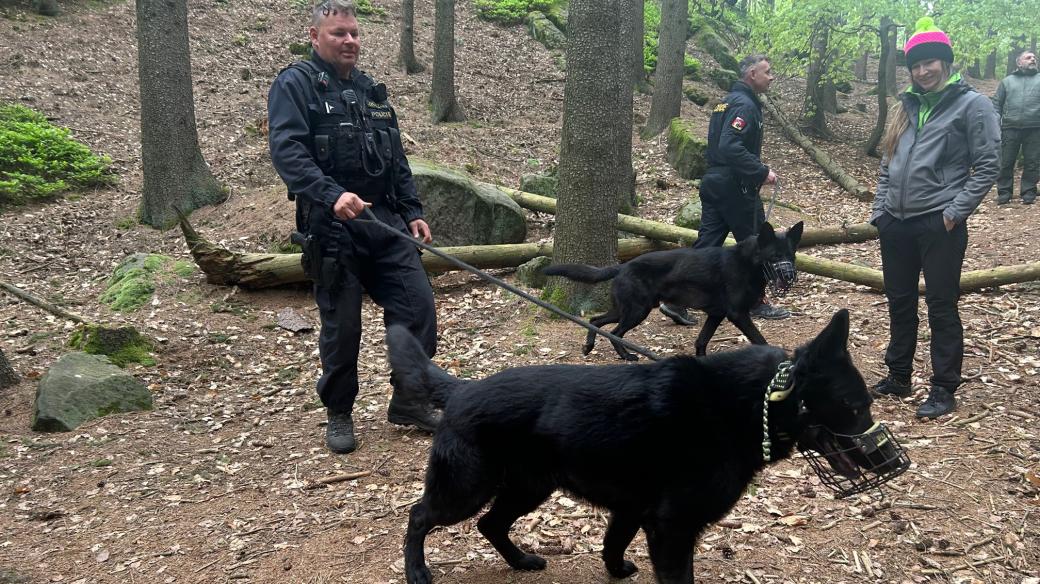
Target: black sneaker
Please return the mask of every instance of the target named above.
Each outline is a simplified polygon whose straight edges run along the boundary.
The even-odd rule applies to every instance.
[[[748,311],[752,317],[770,320],[778,320],[785,319],[791,316],[791,312],[789,310],[770,304],[762,303]]]
[[[666,316],[672,319],[676,325],[691,326],[696,325],[698,321],[697,318],[689,313],[688,309],[682,307],[678,307],[662,303],[659,308],[660,312]]]
[[[1011,199],[1010,195],[1005,197],[1003,196],[998,196],[996,201],[998,206],[999,205],[1005,205],[1010,203]]]
[[[327,446],[332,452],[340,454],[346,454],[352,452],[356,449],[356,442],[354,434],[354,428],[351,413],[327,411],[328,423],[326,427],[326,442]]]
[[[889,375],[878,382],[873,388],[873,392],[878,395],[888,395],[901,398],[909,396],[912,393],[912,389],[909,378],[902,378],[891,375]]]
[[[1022,203],[1028,205],[1034,204],[1035,200],[1035,197],[1029,198],[1022,197]]]
[[[956,409],[957,403],[953,394],[944,388],[936,386],[933,386],[926,401],[917,409],[916,416],[920,418],[933,419],[952,412]]]

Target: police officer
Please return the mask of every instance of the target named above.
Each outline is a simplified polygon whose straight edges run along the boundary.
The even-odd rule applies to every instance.
[[[756,233],[765,218],[759,191],[762,184],[775,184],[777,175],[760,160],[763,135],[761,104],[757,96],[768,90],[774,78],[769,60],[763,55],[750,55],[740,62],[740,79],[733,84],[730,92],[715,108],[710,120],[706,158],[709,167],[701,180],[700,193],[702,212],[698,238],[693,245],[694,249],[721,246],[730,232],[738,242]],[[763,301],[751,310],[752,316],[770,319],[787,318],[790,312]],[[662,304],[659,310],[679,324],[692,325],[696,322],[683,307]]]
[[[388,102],[386,88],[356,67],[361,46],[355,4],[350,0],[328,0],[315,7],[309,32],[312,45],[311,59],[297,62],[281,72],[270,89],[268,107],[270,152],[276,170],[287,185],[290,199],[296,201],[297,238],[304,247],[304,266],[314,283],[314,293],[321,317],[319,348],[323,372],[316,389],[327,410],[326,444],[335,453],[349,453],[357,447],[351,413],[358,390],[358,357],[361,334],[361,296],[363,288],[384,310],[384,323],[406,325],[422,344],[429,357],[436,351],[436,318],[432,290],[415,246],[372,223],[366,207],[382,222],[428,243],[432,239],[401,142],[396,115]],[[427,396],[408,394],[395,387],[388,409],[388,421],[433,432],[439,416],[429,405]]]

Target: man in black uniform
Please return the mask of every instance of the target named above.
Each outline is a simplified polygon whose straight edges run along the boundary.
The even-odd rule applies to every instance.
[[[738,242],[757,233],[759,227],[765,220],[759,189],[764,184],[775,184],[777,175],[760,160],[763,131],[761,104],[757,96],[768,90],[774,78],[768,58],[762,55],[750,55],[740,62],[740,79],[734,83],[729,94],[714,109],[708,130],[707,171],[701,180],[700,193],[702,212],[698,239],[693,243],[693,248],[721,247],[730,231]],[[752,316],[770,319],[781,319],[789,316],[790,312],[763,301],[751,311]],[[692,325],[696,322],[684,308],[662,304],[661,312],[673,319],[677,324]]]
[[[268,107],[270,153],[275,167],[296,203],[297,240],[304,246],[304,266],[314,283],[314,293],[321,317],[319,348],[323,372],[316,389],[327,410],[326,442],[331,451],[344,454],[356,449],[351,412],[358,392],[358,357],[361,335],[361,296],[363,288],[384,310],[384,323],[406,325],[420,340],[428,357],[436,351],[436,317],[432,290],[415,246],[360,217],[367,207],[379,220],[428,243],[432,240],[400,138],[396,115],[387,100],[386,87],[356,68],[360,49],[359,30],[354,3],[349,0],[329,0],[315,7],[309,32],[312,45],[311,59],[295,63],[280,73],[270,89]],[[434,431],[439,415],[428,405],[428,396],[408,395],[395,387],[388,409],[388,421]]]

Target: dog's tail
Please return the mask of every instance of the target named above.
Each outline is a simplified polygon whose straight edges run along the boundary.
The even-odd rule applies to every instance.
[[[605,281],[613,278],[621,271],[621,265],[616,265],[602,268],[581,264],[558,264],[549,266],[543,269],[543,274],[551,276],[562,276],[575,281],[587,283],[595,283]]]
[[[448,398],[456,387],[464,383],[441,369],[430,360],[418,340],[407,328],[401,325],[392,325],[387,329],[386,339],[391,369],[391,377],[401,390],[408,392],[416,392],[421,395],[429,395],[430,403],[438,408],[443,408]]]

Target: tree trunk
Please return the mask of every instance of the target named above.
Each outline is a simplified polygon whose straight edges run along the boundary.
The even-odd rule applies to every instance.
[[[841,168],[826,152],[815,147],[811,141],[795,127],[786,120],[767,96],[761,96],[762,102],[774,118],[780,123],[783,130],[790,139],[804,149],[828,175],[844,189],[862,201],[873,201],[873,193]]]
[[[651,107],[647,122],[640,134],[644,140],[658,135],[669,125],[672,119],[679,116],[681,111],[682,85],[685,49],[688,29],[688,0],[662,0],[657,67],[654,74],[654,83]]]
[[[898,26],[891,22],[891,18],[888,18],[889,26],[889,34],[888,38],[889,48],[887,58],[885,61],[885,68],[888,92],[888,96],[894,97],[899,93],[897,71],[897,59],[898,49],[897,44],[898,30]]]
[[[893,52],[895,35],[895,30],[891,18],[882,15],[878,31],[881,50],[878,65],[878,82],[876,90],[878,103],[878,114],[874,128],[864,147],[864,152],[870,156],[881,157],[877,149],[883,134],[887,121],[888,109],[887,98],[889,94],[889,86],[894,84],[894,78],[889,77],[886,65],[889,61]]]
[[[982,79],[982,73],[980,64],[980,60],[976,58],[973,60],[972,64],[965,69],[966,75],[972,78],[977,79]]]
[[[193,99],[187,16],[187,0],[136,0],[143,180],[140,221],[162,230],[176,225],[178,220],[174,206],[186,213],[198,208],[225,200],[226,194],[209,169],[199,147]]]
[[[616,264],[617,237],[615,229],[618,205],[618,183],[622,180],[618,152],[619,117],[632,115],[620,111],[622,91],[631,94],[622,58],[622,46],[618,41],[621,25],[621,0],[572,0],[569,5],[566,58],[568,70],[564,90],[563,118],[559,159],[559,194],[553,260],[557,263],[580,263],[601,266]],[[609,299],[608,285],[592,286],[558,277],[550,280],[550,296],[558,307],[574,312],[604,309]]]
[[[861,81],[866,81],[868,68],[869,56],[870,55],[869,51],[865,51],[856,61],[854,65],[854,74],[856,78]]]
[[[831,134],[827,126],[826,113],[825,77],[827,72],[827,53],[830,29],[826,20],[822,19],[816,22],[810,37],[810,61],[807,69],[803,115],[807,130],[817,136],[830,138]]]
[[[631,213],[637,205],[635,185],[635,174],[632,162],[633,136],[633,89],[640,79],[633,76],[629,79],[622,78],[617,120],[618,128],[617,154],[618,166],[618,210],[622,213]],[[626,65],[633,64],[637,49],[639,57],[638,68],[642,72],[642,46],[644,42],[642,31],[643,0],[621,0],[622,21],[620,28],[621,60],[623,72]],[[634,25],[633,20],[638,17],[640,21],[638,27]]]
[[[646,74],[644,60],[644,43],[645,31],[644,8],[645,4],[644,0],[623,0],[622,8],[625,31],[623,33],[629,42],[624,50],[627,52],[626,59],[630,61],[629,65],[631,70],[631,87],[641,91],[646,89]]]
[[[464,121],[465,117],[464,111],[456,99],[454,79],[454,56],[455,38],[454,33],[455,13],[455,0],[436,0],[435,13],[435,39],[434,58],[430,102],[433,123]]]
[[[984,76],[983,79],[995,79],[996,77],[997,54],[995,50],[986,57]]]
[[[5,389],[18,383],[20,379],[3,352],[2,348],[0,348],[0,389]]]
[[[407,74],[413,74],[421,72],[425,70],[425,66],[416,58],[414,50],[414,0],[402,0],[401,7],[401,23],[400,38],[399,61],[404,68]]]

